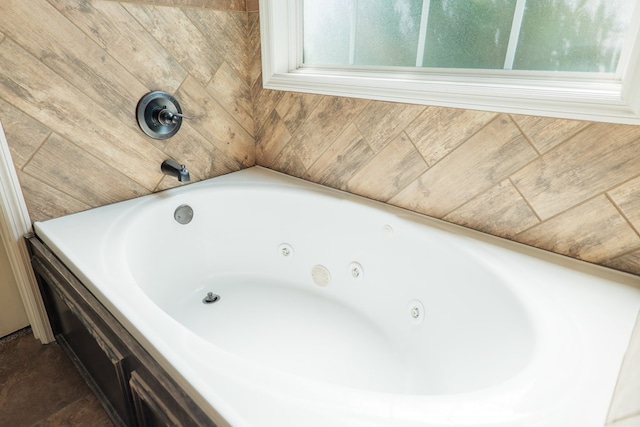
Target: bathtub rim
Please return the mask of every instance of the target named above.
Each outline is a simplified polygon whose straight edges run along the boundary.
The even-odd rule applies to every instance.
[[[358,201],[368,206],[372,206],[397,215],[403,219],[407,219],[428,226],[451,232],[518,253],[536,258],[581,273],[640,289],[640,282],[636,276],[608,268],[528,246],[517,242],[511,241],[447,222],[373,200],[332,189],[283,174],[258,167],[248,177],[247,182],[257,179],[262,183],[268,184],[271,179],[270,175],[276,174],[281,177],[274,180],[280,185],[283,177],[289,183],[304,187],[309,186],[313,189],[331,193],[335,191],[346,194],[348,198],[355,197]],[[121,313],[119,309],[112,304],[105,304],[104,299],[110,300],[103,295],[96,295],[97,299],[111,311],[115,316],[144,346],[189,394],[201,407],[216,409],[187,381],[182,376],[152,343]],[[72,260],[67,257],[64,250],[60,248],[43,234],[41,223],[36,223],[35,228],[38,235],[65,263],[84,284],[92,280],[76,267]],[[156,194],[168,196],[182,191],[179,187]],[[230,179],[236,180],[228,175],[215,178],[222,183]],[[118,203],[131,203],[134,207],[140,202],[140,198]],[[91,293],[95,295],[95,291],[88,287]]]
[[[495,235],[450,222],[399,206],[393,205],[357,194],[330,187],[258,165],[195,182],[188,183],[180,186],[162,190],[141,196],[92,208],[82,211],[33,223],[35,234],[42,238],[48,238],[43,231],[43,225],[62,218],[71,218],[78,214],[108,207],[114,207],[130,203],[137,203],[149,197],[168,196],[181,193],[186,189],[199,188],[214,180],[221,183],[235,178],[235,174],[250,171],[257,174],[255,178],[259,178],[261,184],[274,182],[282,184],[279,180],[290,181],[286,183],[306,187],[317,191],[330,193],[336,192],[348,198],[354,198],[360,203],[395,214],[404,219],[414,220],[423,224],[470,238],[542,260],[571,270],[640,289],[640,276],[635,274],[561,254]],[[60,250],[53,242],[50,247]]]

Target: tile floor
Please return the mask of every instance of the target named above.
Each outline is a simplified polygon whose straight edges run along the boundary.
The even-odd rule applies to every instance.
[[[113,425],[106,414],[61,348],[55,343],[44,345],[34,338],[30,327],[0,339],[0,426],[70,426],[112,427]]]

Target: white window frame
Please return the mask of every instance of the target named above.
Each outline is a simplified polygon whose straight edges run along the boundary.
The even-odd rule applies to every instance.
[[[560,73],[504,70],[482,70],[432,69],[426,73],[408,69],[402,70],[376,69],[372,67],[350,68],[323,68],[301,67],[301,0],[259,0],[260,11],[263,87],[269,89],[371,99],[388,101],[532,115],[640,125],[640,5],[634,8],[628,39],[622,52],[618,70],[610,77],[587,77],[582,73]]]

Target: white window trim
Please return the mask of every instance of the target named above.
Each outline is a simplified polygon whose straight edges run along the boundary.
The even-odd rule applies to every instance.
[[[532,77],[530,73],[521,71],[483,71],[470,74],[465,70],[441,69],[427,74],[398,71],[382,71],[371,69],[332,69],[299,67],[299,42],[302,33],[297,15],[299,11],[299,0],[261,0],[259,4],[261,25],[263,86],[268,89],[372,99],[387,101],[522,114],[573,119],[632,124],[640,124],[640,34],[638,30],[640,19],[640,7],[635,8],[631,23],[634,30],[629,36],[631,43],[626,43],[617,73],[610,79],[585,78],[578,73],[570,80],[566,78],[560,79],[552,72],[539,74]]]

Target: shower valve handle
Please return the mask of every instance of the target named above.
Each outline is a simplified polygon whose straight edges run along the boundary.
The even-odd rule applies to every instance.
[[[158,112],[158,122],[163,125],[174,125],[178,123],[179,119],[183,118],[186,119],[194,119],[194,116],[189,116],[179,113],[170,111],[166,107]]]

